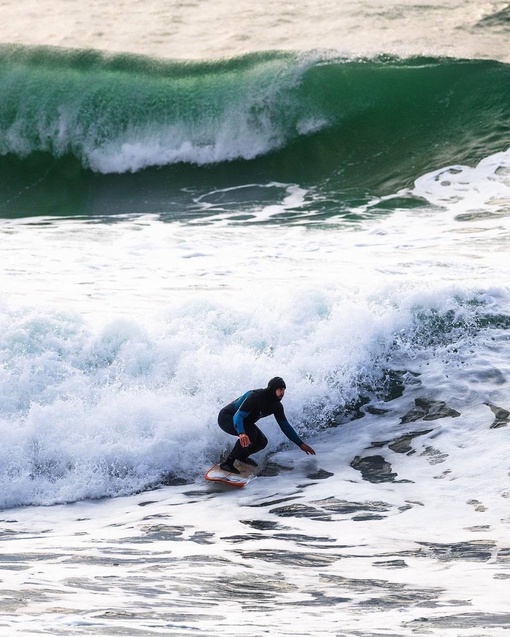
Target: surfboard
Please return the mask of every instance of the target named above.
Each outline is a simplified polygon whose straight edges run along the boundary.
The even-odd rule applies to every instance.
[[[240,474],[236,474],[222,470],[219,464],[217,464],[210,468],[205,475],[205,479],[212,482],[217,482],[236,487],[244,487],[256,477],[260,467],[255,467],[243,463],[239,461],[235,461],[235,466],[240,472]]]

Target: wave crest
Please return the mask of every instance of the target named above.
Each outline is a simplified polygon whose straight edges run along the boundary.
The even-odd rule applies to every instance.
[[[83,169],[105,174],[138,172],[145,168],[183,164],[205,166],[255,159],[256,171],[267,160],[284,172],[278,179],[299,182],[304,166],[322,176],[338,175],[344,184],[365,188],[387,184],[391,191],[403,185],[402,181],[453,162],[471,163],[510,145],[510,65],[489,61],[422,58],[345,59],[329,53],[300,54],[267,52],[216,62],[187,62],[43,48],[5,47],[0,49],[0,153],[24,158],[43,152],[56,159],[74,156]]]

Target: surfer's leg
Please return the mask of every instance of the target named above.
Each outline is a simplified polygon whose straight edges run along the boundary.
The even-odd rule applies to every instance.
[[[238,439],[233,448],[226,459],[220,465],[223,470],[239,473],[234,466],[235,459],[244,462],[249,459],[248,464],[257,465],[254,461],[248,458],[249,456],[265,448],[268,442],[266,437],[256,425],[245,422],[245,431],[250,439],[250,445],[247,447],[243,447]],[[218,424],[222,430],[231,435],[239,436],[233,424],[233,416],[222,411],[219,413]]]
[[[240,447],[239,453],[234,457],[242,462],[247,462],[251,465],[256,466],[255,462],[248,457],[266,447],[268,443],[268,439],[258,427],[254,424],[245,424],[245,430],[250,439],[250,445],[247,447]]]
[[[229,413],[222,409],[219,413],[218,418],[218,425],[224,432],[234,436],[239,436],[234,426],[233,421],[233,416]]]
[[[239,458],[242,450],[242,447],[238,439],[232,450],[226,459],[220,464],[220,468],[231,473],[240,473],[234,466],[234,461]],[[221,410],[218,416],[218,423],[221,429],[226,433],[237,437],[238,434],[233,424],[233,416],[223,410]]]

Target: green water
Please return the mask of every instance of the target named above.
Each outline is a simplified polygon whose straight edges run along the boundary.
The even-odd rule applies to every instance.
[[[451,164],[474,164],[486,155],[508,148],[510,137],[510,66],[499,62],[425,58],[402,59],[386,57],[350,60],[326,55],[267,53],[211,63],[164,61],[128,55],[110,56],[92,51],[75,52],[46,48],[4,47],[0,52],[0,215],[7,216],[53,214],[78,215],[146,212],[193,215],[195,197],[209,191],[270,182],[294,183],[314,191],[324,210],[350,207],[370,196],[387,194],[409,185],[422,173]]]

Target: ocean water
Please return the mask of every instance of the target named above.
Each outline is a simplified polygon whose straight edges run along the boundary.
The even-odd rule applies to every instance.
[[[0,625],[3,635],[246,636],[411,637],[500,637],[509,631],[510,521],[509,411],[510,68],[508,56],[509,4],[498,2],[283,2],[271,8],[244,2],[92,2],[86,8],[73,2],[39,1],[1,4],[0,85],[0,432]],[[217,410],[248,389],[263,386],[276,374],[286,379],[285,409],[290,421],[318,455],[310,458],[285,439],[271,418],[260,422],[271,442],[258,457],[264,469],[248,487],[236,491],[207,484],[202,475],[233,443],[216,425]]]

